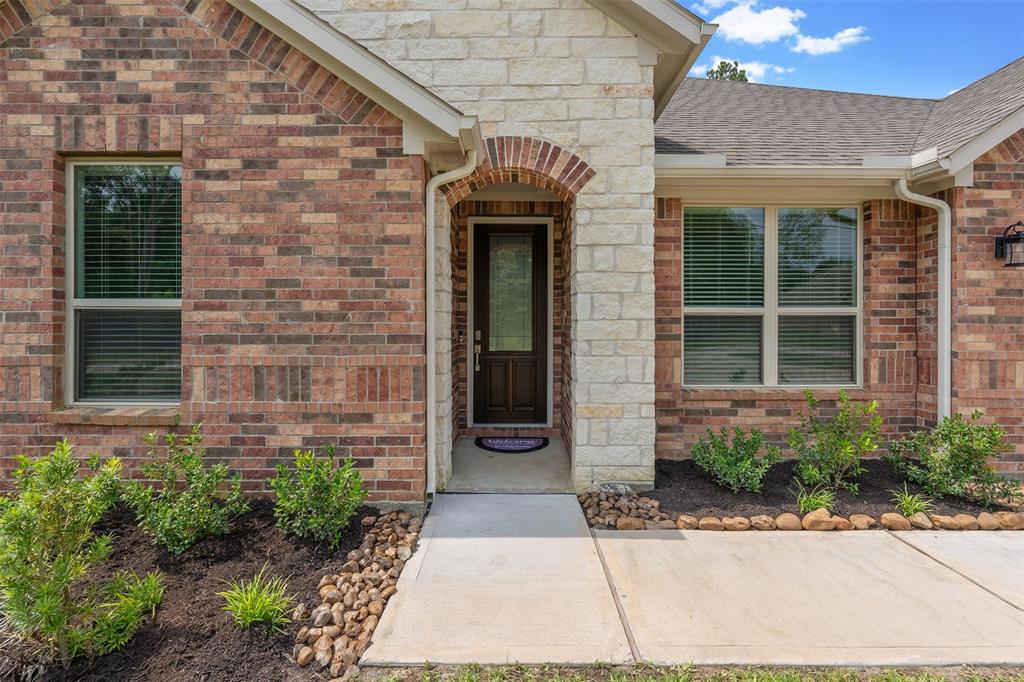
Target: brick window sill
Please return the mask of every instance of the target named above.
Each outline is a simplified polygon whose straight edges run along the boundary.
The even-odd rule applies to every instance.
[[[163,407],[106,407],[76,406],[49,413],[49,421],[58,424],[80,424],[126,426],[172,426],[180,423],[180,407],[176,405]]]

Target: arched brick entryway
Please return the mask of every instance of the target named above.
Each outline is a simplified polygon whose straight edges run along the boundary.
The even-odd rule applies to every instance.
[[[447,423],[452,447],[457,439],[488,435],[540,435],[560,439],[566,449],[572,440],[571,395],[571,298],[568,273],[572,259],[573,210],[577,195],[597,172],[577,155],[549,141],[525,136],[505,136],[486,139],[486,154],[472,175],[441,188],[448,201],[450,225],[448,244],[438,234],[438,272],[451,271],[446,292],[444,282],[439,282],[438,301],[451,307],[448,376],[439,371],[438,382],[450,386]],[[468,341],[471,334],[469,309],[471,297],[470,233],[482,228],[472,227],[498,223],[523,224],[545,223],[550,237],[550,305],[546,314],[550,318],[549,395],[549,421],[526,428],[480,423],[471,412],[471,384],[474,380]],[[504,195],[509,186],[519,184],[544,191],[521,199]],[[438,414],[445,414],[445,406],[439,404]],[[439,350],[446,343],[439,338]],[[480,192],[498,186],[493,192]],[[445,364],[439,356],[439,368]]]
[[[576,195],[597,172],[575,154],[549,141],[525,136],[499,136],[485,139],[487,155],[474,173],[443,188],[450,206],[454,206],[474,192],[496,184],[507,183],[522,183],[551,192],[565,201],[572,202]]]

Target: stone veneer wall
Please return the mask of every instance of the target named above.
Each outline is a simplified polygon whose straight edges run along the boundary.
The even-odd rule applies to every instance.
[[[12,0],[0,12],[0,170],[0,478],[8,480],[15,453],[39,454],[67,435],[85,453],[122,456],[134,472],[145,453],[144,432],[203,421],[210,458],[224,458],[243,474],[247,489],[261,489],[273,466],[299,448],[334,442],[340,455],[354,455],[376,502],[421,503],[424,489],[424,321],[423,162],[402,154],[402,125],[398,119],[223,1],[125,0],[115,3],[76,0],[58,5]],[[180,410],[65,410],[64,160],[72,155],[178,155],[183,167],[183,392]],[[53,10],[28,25],[9,23],[8,10],[28,17],[26,8]]]
[[[575,486],[581,490],[612,480],[647,485],[653,482],[655,420],[654,416],[653,137],[653,67],[640,64],[638,38],[583,0],[492,0],[483,4],[466,0],[301,0],[309,9],[466,113],[479,116],[484,136],[527,136],[548,140],[579,155],[597,172],[576,197],[567,277],[572,297],[572,362],[567,375],[573,377],[572,406],[572,425]]]

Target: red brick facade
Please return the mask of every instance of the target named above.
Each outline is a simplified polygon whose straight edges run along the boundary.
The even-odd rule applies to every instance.
[[[172,422],[203,423],[210,452],[243,472],[249,488],[260,488],[271,467],[295,448],[331,442],[358,461],[375,499],[397,502],[422,500],[424,487],[424,163],[402,153],[402,122],[222,0],[137,0],[115,3],[80,0],[65,3],[13,0],[0,13],[0,329],[0,471],[9,472],[14,453],[42,451],[66,435],[85,451],[126,456],[136,465],[144,433]],[[63,411],[64,314],[65,162],[78,154],[180,157],[183,170],[183,393],[180,410]]]
[[[975,162],[974,187],[949,189],[936,195],[951,205],[953,224],[953,411],[968,413],[977,408],[1008,430],[1015,451],[998,465],[1007,472],[1024,472],[1024,325],[1024,270],[1004,267],[992,254],[994,239],[1006,226],[1024,217],[1024,133],[1015,134]],[[934,211],[892,200],[875,200],[863,204],[863,385],[849,394],[856,400],[878,399],[887,437],[894,437],[935,423],[937,374],[936,351],[937,218]],[[684,458],[706,429],[732,425],[759,429],[781,445],[805,400],[798,389],[684,389],[682,383],[681,263],[683,207],[679,199],[661,198],[656,203],[656,373],[657,457]],[[835,400],[836,391],[815,391],[824,400]]]

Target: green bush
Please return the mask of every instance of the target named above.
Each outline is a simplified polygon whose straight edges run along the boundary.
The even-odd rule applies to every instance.
[[[778,448],[770,445],[766,447],[763,435],[759,430],[753,428],[748,437],[740,427],[734,427],[731,443],[728,429],[723,427],[719,436],[708,428],[706,439],[701,439],[693,448],[692,455],[694,462],[718,484],[737,492],[743,490],[756,493],[761,491],[764,478],[773,465],[780,461]],[[758,456],[762,449],[766,450],[763,456]]]
[[[794,479],[795,488],[791,489],[795,495],[800,514],[806,514],[819,509],[825,509],[833,513],[836,503],[836,496],[833,490],[820,485],[810,488],[805,487],[798,479]]]
[[[326,447],[327,457],[319,459],[313,451],[294,450],[294,472],[281,463],[276,467],[277,477],[267,481],[276,493],[275,516],[278,527],[288,533],[304,538],[312,538],[321,542],[326,541],[332,549],[337,549],[350,519],[367,497],[359,472],[354,467],[351,457],[345,459],[340,467],[335,466],[333,446],[328,443]]]
[[[796,470],[799,477],[806,485],[833,488],[844,488],[854,493],[858,490],[855,478],[864,472],[861,459],[877,450],[882,420],[877,413],[877,401],[858,404],[852,403],[845,391],[840,390],[836,414],[830,418],[821,418],[816,413],[820,403],[809,389],[805,394],[808,404],[808,411],[800,413],[800,428],[790,427],[789,443],[798,458]]]
[[[30,650],[42,662],[59,661],[65,669],[77,655],[98,656],[118,648],[130,639],[147,614],[152,612],[163,597],[162,577],[154,572],[141,579],[130,573],[119,573],[106,585],[79,586],[89,571],[110,556],[113,544],[111,536],[96,536],[91,529],[115,501],[121,462],[114,457],[102,463],[96,457],[89,460],[90,473],[79,477],[80,465],[66,439],[49,454],[34,460],[19,456],[13,496],[0,498],[0,603],[12,631],[26,642]]]
[[[933,430],[916,432],[901,440],[892,443],[885,459],[904,477],[922,486],[928,493],[937,497],[958,497],[973,500],[987,507],[1007,499],[1020,499],[1021,491],[1019,485],[1000,479],[989,462],[1010,450],[1005,438],[1005,432],[997,425],[986,425],[979,422],[982,413],[976,411],[967,419],[961,414],[943,418]]]
[[[903,489],[890,491],[894,505],[899,512],[904,516],[908,518],[918,513],[928,513],[933,509],[932,499],[920,493],[916,494],[910,493],[905,483]]]
[[[291,607],[295,597],[287,595],[288,581],[280,577],[269,577],[265,575],[268,567],[266,563],[251,580],[227,581],[228,589],[218,593],[226,602],[224,610],[229,612],[237,625],[244,628],[262,625],[271,631],[282,632],[290,620],[285,614]]]
[[[123,493],[124,500],[134,511],[141,528],[154,539],[155,543],[174,554],[180,554],[204,537],[229,533],[232,519],[248,510],[248,504],[241,492],[241,474],[229,475],[227,464],[222,462],[206,467],[204,463],[205,452],[201,445],[202,440],[201,425],[196,425],[188,435],[169,433],[165,436],[166,458],[146,463],[142,467],[143,474],[161,484],[158,488],[138,482],[129,482]],[[156,434],[148,434],[145,441],[151,446],[149,457],[158,457]]]

